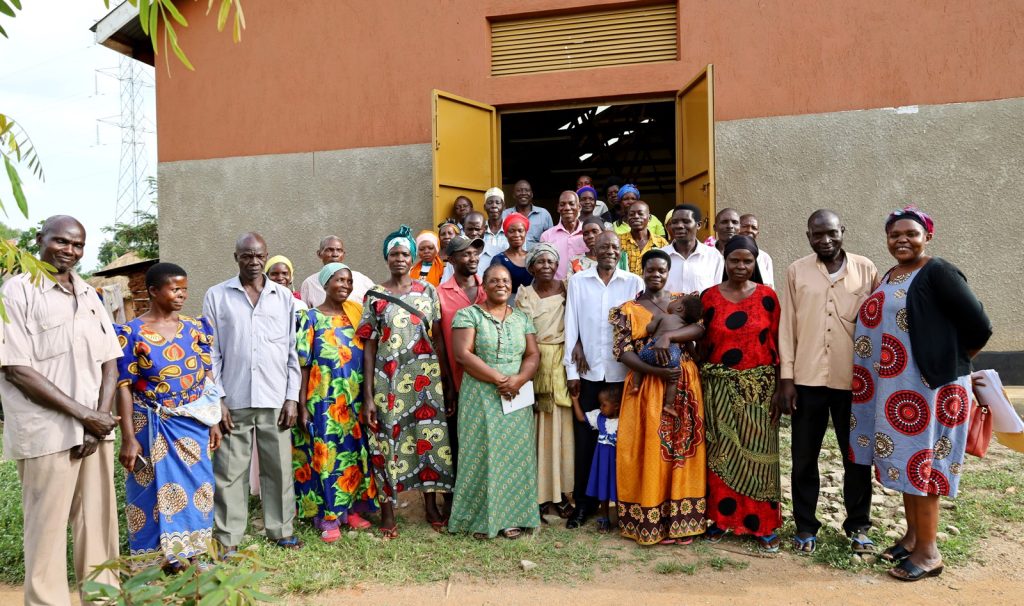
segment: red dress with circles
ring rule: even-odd
[[[706,364],[720,365],[732,370],[747,371],[760,367],[775,368],[779,363],[777,344],[780,308],[777,296],[770,287],[758,285],[753,294],[737,304],[725,298],[716,286],[703,292]],[[741,474],[735,474],[730,483],[709,466],[708,472],[708,517],[719,529],[732,531],[738,535],[769,536],[782,525],[781,507],[777,495],[779,478],[778,455],[778,428],[769,424],[765,410],[740,420],[708,419],[708,428],[719,427],[720,431],[757,437],[758,445],[748,444],[742,446],[756,448],[767,446],[768,453],[758,453],[775,458],[767,484],[773,485],[775,498],[755,498],[745,493]],[[704,377],[706,414],[711,415],[710,397],[716,392],[714,382],[722,379]],[[714,455],[709,436],[709,464]],[[762,427],[750,427],[755,418]]]

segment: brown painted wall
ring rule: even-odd
[[[489,17],[604,5],[637,4],[611,0],[310,0],[304,2],[257,0],[244,3],[248,27],[240,44],[232,44],[230,32],[216,33],[215,16],[204,16],[205,3],[186,3],[181,7],[192,24],[179,39],[198,71],[190,74],[172,59],[173,77],[168,78],[162,55],[156,61],[160,161],[371,147],[428,142],[431,135],[430,89],[437,88],[503,107],[582,100],[615,99],[663,94],[681,87],[706,63],[716,64],[716,119],[724,120],[918,104],[937,104],[1024,96],[1024,71],[1019,64],[1024,48],[1024,4],[1019,0],[785,0],[680,0],[680,61],[523,76],[489,77]]]

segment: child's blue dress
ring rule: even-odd
[[[591,426],[598,430],[599,434],[586,490],[586,495],[600,500],[617,501],[616,476],[616,446],[618,422],[618,418],[610,419],[601,414],[599,408],[586,413],[587,420]]]

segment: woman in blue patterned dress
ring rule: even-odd
[[[858,464],[874,464],[879,481],[886,487],[902,492],[908,528],[904,536],[882,554],[882,558],[899,563],[889,573],[898,580],[913,581],[942,574],[943,566],[936,542],[940,496],[955,497],[962,471],[968,431],[971,383],[971,360],[991,337],[991,324],[961,272],[949,262],[927,254],[927,246],[935,231],[932,219],[917,208],[909,207],[891,214],[885,224],[889,253],[898,261],[860,308],[855,335],[850,457]]]
[[[213,382],[210,355],[214,331],[205,319],[178,315],[187,297],[188,283],[185,271],[175,264],[159,263],[147,270],[146,279],[151,309],[131,322],[114,327],[124,354],[119,360],[118,406],[122,437],[119,459],[127,471],[125,509],[133,567],[138,568],[159,564],[172,571],[180,570],[207,551],[211,538],[214,480],[210,455],[222,441],[219,426],[220,390]]]
[[[434,287],[424,280],[412,280],[409,273],[417,249],[410,229],[405,225],[385,238],[383,252],[392,277],[367,291],[363,313],[355,334],[363,341],[364,391],[364,412],[371,450],[371,461],[381,510],[380,533],[385,540],[399,537],[393,509],[399,492],[419,489],[424,495],[426,520],[440,533],[446,524],[436,502],[436,493],[451,493],[454,484],[453,457],[444,410],[440,358],[445,355],[440,331],[440,302]]]
[[[359,421],[362,404],[363,361],[362,342],[354,333],[362,313],[362,305],[348,299],[353,284],[351,269],[337,262],[324,265],[317,278],[326,295],[324,303],[312,309],[298,311],[297,348],[302,375],[297,426],[293,430],[293,454],[292,463],[299,518],[311,518],[323,541],[329,544],[340,539],[342,523],[355,530],[367,529],[372,525],[358,514],[375,510],[376,487],[369,469],[369,450],[367,440]]]

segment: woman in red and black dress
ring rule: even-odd
[[[780,308],[776,293],[770,288],[752,281],[759,249],[752,238],[735,235],[725,247],[726,281],[702,293],[705,329],[704,343],[705,361],[701,374],[705,405],[708,475],[707,515],[711,523],[705,537],[716,543],[728,530],[737,535],[750,535],[758,539],[761,551],[778,552],[780,541],[776,531],[781,527],[779,445],[778,425],[771,419],[770,402],[776,386],[779,363],[777,348]]]

